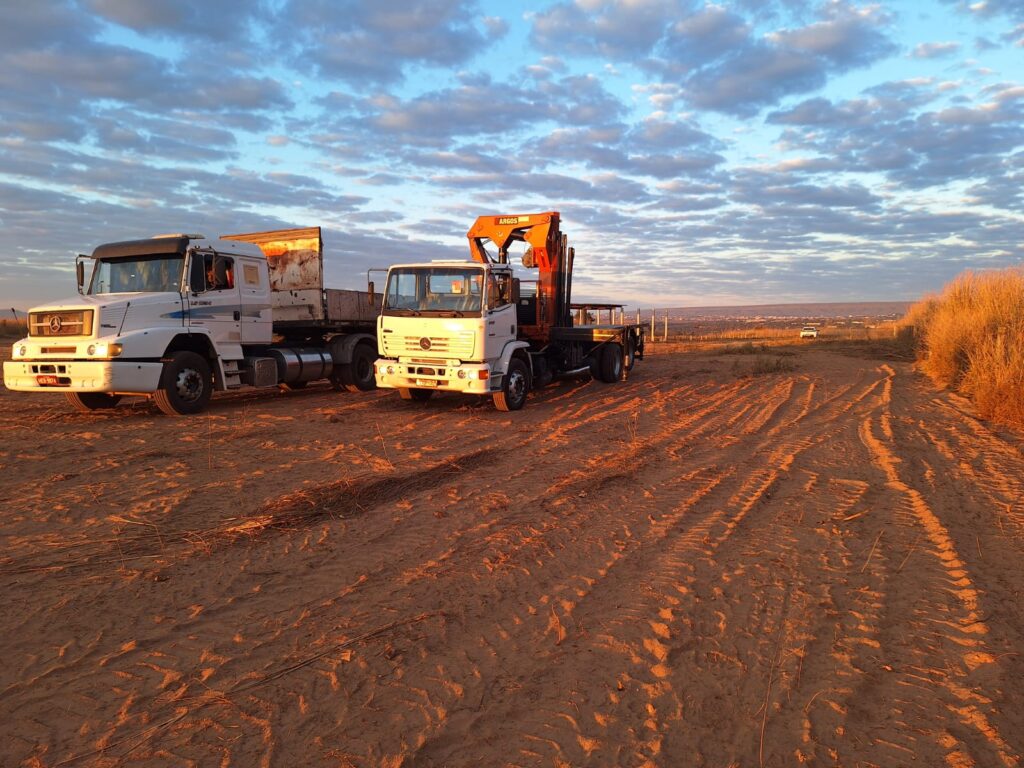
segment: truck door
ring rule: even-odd
[[[212,339],[218,344],[237,344],[241,342],[241,310],[240,293],[235,274],[235,258],[216,253],[195,251],[192,255],[192,263],[189,298],[189,326],[208,329]]]
[[[241,301],[241,341],[246,344],[269,344],[273,339],[272,318],[273,312],[270,301],[270,290],[266,262],[245,258],[238,258],[236,264],[236,281],[240,289]]]
[[[492,272],[488,274],[484,319],[485,325],[484,350],[486,359],[493,360],[500,356],[507,342],[516,339],[517,329],[516,305],[512,302],[512,273]]]

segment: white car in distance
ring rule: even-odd
[[[814,326],[804,326],[800,332],[800,338],[817,338],[818,334],[818,329]]]

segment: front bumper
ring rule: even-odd
[[[149,394],[158,388],[163,366],[162,362],[139,362],[110,360],[90,361],[68,360],[50,360],[18,361],[4,361],[3,371],[5,388],[15,391],[50,392],[70,391],[77,392],[130,393]],[[57,383],[40,383],[47,380],[39,377],[55,377]]]
[[[424,389],[434,389],[472,394],[490,394],[500,388],[500,375],[492,372],[487,364],[479,363],[463,363],[456,361],[440,363],[425,363],[401,361],[381,358],[377,360],[374,367],[377,388]],[[389,367],[394,372],[388,373]],[[464,376],[459,376],[460,370]]]

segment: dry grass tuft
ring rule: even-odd
[[[926,298],[911,308],[903,323],[912,329],[919,339],[921,368],[935,381],[957,389],[971,398],[983,417],[1007,424],[1024,425],[1024,268],[979,273],[966,272],[948,284],[940,295]]]
[[[794,371],[796,367],[792,361],[781,355],[777,355],[773,357],[764,355],[758,355],[754,360],[749,375],[754,376],[779,373],[786,373]]]
[[[0,318],[0,337],[9,338],[24,338],[27,334],[27,321],[22,319],[4,318]]]

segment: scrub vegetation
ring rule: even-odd
[[[918,339],[920,367],[934,380],[959,391],[972,399],[981,416],[1006,424],[1024,427],[1024,267],[980,273],[965,272],[948,284],[939,296],[928,297],[912,307],[904,320]]]

